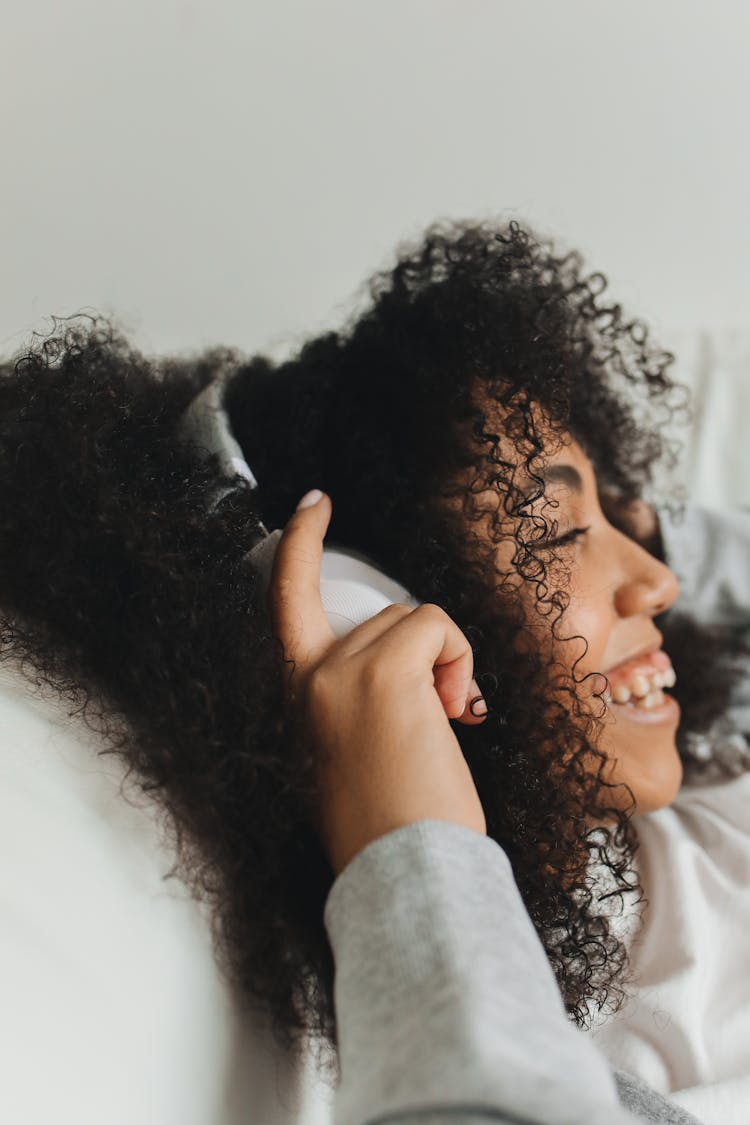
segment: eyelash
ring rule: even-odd
[[[590,527],[574,528],[556,540],[547,540],[536,544],[536,549],[545,549],[569,545],[589,531]]]

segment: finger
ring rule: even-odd
[[[472,700],[482,700],[481,692],[472,676],[473,666],[473,655],[472,659],[441,666],[433,669],[435,688],[441,700],[447,717],[469,724],[477,724],[486,717],[486,713],[479,715],[471,708]]]
[[[393,603],[388,605],[368,619],[351,630],[345,637],[340,639],[337,644],[337,658],[345,659],[353,656],[370,645],[394,625],[396,621],[414,612],[414,607],[399,603]]]
[[[322,493],[315,503],[298,509],[288,522],[280,539],[274,560],[269,588],[269,605],[275,632],[281,642],[285,658],[294,661],[297,669],[303,671],[319,660],[335,638],[324,612],[320,591],[320,576],[324,537],[328,527],[332,511],[330,498]]]
[[[378,640],[378,660],[392,660],[395,667],[400,667],[406,682],[414,674],[431,668],[434,685],[447,716],[451,718],[458,718],[464,715],[473,678],[473,653],[465,635],[446,613],[436,605],[425,603],[394,623]]]
[[[434,684],[442,702],[446,703],[451,712],[449,716],[468,724],[477,724],[483,721],[486,716],[486,706],[476,681],[470,677],[466,688],[467,694],[463,702],[463,708],[460,714],[453,715],[458,706],[456,698],[461,696],[462,684],[460,675],[456,684],[456,669],[452,667],[438,667],[433,669]],[[399,603],[395,603],[388,606],[356,628],[338,643],[337,659],[348,659],[364,649],[378,639],[398,621],[415,611],[415,607]]]
[[[475,680],[472,680],[470,686],[465,709],[462,715],[458,716],[458,721],[466,725],[478,725],[486,719],[488,711],[486,702]]]

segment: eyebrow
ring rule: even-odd
[[[578,494],[583,493],[583,481],[581,475],[574,466],[564,463],[556,463],[539,470],[538,475],[544,484],[553,484],[557,483],[566,485]]]
[[[572,465],[565,463],[554,463],[534,470],[534,478],[528,477],[524,475],[525,479],[521,486],[529,497],[537,492],[540,481],[544,489],[547,485],[562,484],[570,488],[578,497],[584,492],[583,480],[577,469]]]

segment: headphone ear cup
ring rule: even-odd
[[[346,636],[351,630],[374,616],[393,602],[382,592],[360,582],[341,579],[321,579],[321,596],[326,616],[334,634],[338,638]]]
[[[321,594],[324,610],[335,636],[339,639],[392,603],[405,603],[415,607],[419,604],[404,587],[389,577],[367,558],[346,550],[324,547],[321,569]],[[257,482],[244,456],[243,451],[231,432],[228,417],[223,405],[223,385],[215,379],[197,395],[184,413],[181,423],[181,435],[204,453],[215,456],[227,479],[219,482],[208,504],[208,510],[212,512],[224,497],[238,487],[236,477],[242,477],[252,489],[257,488]],[[262,537],[245,557],[259,574],[260,595],[264,596],[268,590],[274,557],[283,530],[277,529],[269,534],[260,520],[258,530]]]
[[[279,541],[284,529],[277,529],[272,532],[265,534],[255,546],[249,551],[245,557],[258,574],[261,590],[265,596],[270,583],[273,561]]]
[[[402,585],[390,577],[366,557],[341,549],[324,547],[321,569],[321,593],[325,611],[334,634],[338,637],[343,637],[355,627],[374,616],[387,606],[394,603],[405,604],[415,608],[420,604]]]
[[[324,548],[321,569],[320,591],[325,614],[337,639],[343,637],[358,625],[374,616],[391,603],[404,603],[416,608],[420,603],[410,595],[406,589],[370,562],[341,550]],[[274,557],[283,529],[277,529],[262,539],[245,557],[257,571],[263,593],[268,589]]]

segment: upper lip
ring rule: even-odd
[[[628,663],[633,660],[643,657],[648,656],[661,649],[663,642],[663,638],[660,633],[657,639],[635,650],[625,657],[604,671],[604,674],[607,675],[619,667]]]

